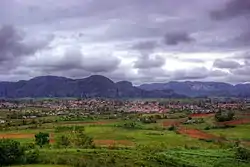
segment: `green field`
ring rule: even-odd
[[[188,114],[184,113],[170,113],[167,118],[164,117],[151,123],[145,123],[138,121],[138,118],[133,118],[126,120],[120,118],[114,119],[99,119],[79,121],[60,121],[42,124],[38,126],[29,128],[34,125],[22,125],[12,126],[7,129],[0,130],[0,136],[13,139],[25,146],[31,143],[35,143],[35,139],[34,135],[40,132],[50,133],[50,143],[41,147],[36,146],[26,152],[38,151],[37,155],[30,156],[37,156],[34,164],[63,164],[71,166],[84,167],[101,166],[106,167],[145,166],[152,167],[154,166],[167,167],[250,167],[250,161],[239,159],[235,156],[237,151],[234,145],[236,140],[239,139],[243,147],[247,148],[246,141],[250,140],[250,124],[240,125],[228,128],[215,128],[216,124],[213,116],[203,117],[203,122],[187,124],[181,123],[188,120]],[[92,139],[96,147],[78,147],[71,145],[66,147],[62,146],[58,146],[58,139],[62,136],[69,136],[75,133],[76,128],[84,133],[84,134]],[[205,134],[211,134],[218,137],[223,137],[223,140],[212,140],[209,138],[201,138]],[[56,165],[25,165],[22,167],[64,167]],[[189,129],[190,133],[181,133],[180,129]],[[142,114],[141,117],[153,116],[156,114]],[[174,126],[173,130],[168,129],[177,122],[180,124]],[[48,119],[57,119],[55,116]],[[210,129],[205,130],[206,127],[210,127]],[[131,128],[126,125],[133,125]],[[201,118],[192,118],[194,120]]]
[[[234,127],[225,129],[215,129],[209,130],[206,132],[217,135],[221,135],[229,139],[233,139],[234,140],[238,139],[243,140],[249,140],[250,142],[250,125],[248,124],[244,125],[238,125]]]

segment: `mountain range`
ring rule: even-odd
[[[189,81],[183,82],[154,83],[150,84],[143,84],[139,86],[133,86],[132,82],[125,81],[115,82],[106,77],[99,75],[93,75],[87,78],[79,79],[72,79],[63,77],[53,76],[44,76],[36,77],[32,79],[28,80],[23,80],[16,82],[0,82],[0,98],[21,98],[30,97],[34,98],[43,97],[95,97],[118,98],[173,98],[196,97],[250,97],[250,84],[244,84],[232,85],[227,83],[217,82],[193,82]]]
[[[160,83],[144,84],[139,86],[139,88],[150,91],[155,90],[161,90],[170,89],[174,91],[175,93],[180,94],[191,97],[250,97],[250,84],[242,84],[232,85],[227,83],[219,82],[196,82],[187,81],[185,82],[176,82]]]
[[[125,81],[121,81],[116,83],[106,77],[99,75],[95,75],[82,79],[72,79],[63,77],[51,76],[42,76],[31,79],[27,81],[23,80],[16,82],[0,82],[0,98],[21,98],[30,97],[34,98],[43,97],[96,97],[119,98],[180,98],[185,96],[177,94],[173,91],[168,89],[160,90],[146,90],[133,86],[131,82]]]

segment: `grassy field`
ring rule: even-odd
[[[28,125],[22,126],[17,126],[9,130],[0,131],[0,138],[10,138],[18,141],[22,144],[29,143],[34,143],[36,134],[40,132],[46,132],[50,134],[51,144],[43,148],[39,148],[41,154],[39,155],[40,161],[36,164],[66,164],[76,166],[102,166],[120,166],[142,166],[158,166],[177,167],[185,165],[188,167],[250,167],[250,162],[235,159],[235,148],[228,144],[228,140],[233,143],[238,139],[242,141],[245,147],[250,146],[247,142],[250,141],[250,124],[238,125],[234,127],[224,129],[218,128],[212,128],[205,130],[206,127],[215,127],[216,123],[213,115],[202,116],[203,122],[199,123],[183,124],[182,122],[188,120],[188,115],[183,118],[183,113],[169,114],[169,119],[160,119],[155,123],[148,123],[136,122],[136,126],[132,128],[125,127],[124,124],[130,122],[122,119],[82,121],[63,121],[43,124],[33,129],[28,129]],[[84,127],[84,134],[93,138],[96,147],[91,149],[69,148],[56,147],[58,136],[71,134],[72,130],[57,131],[58,127],[76,127],[80,128]],[[56,165],[29,165],[24,167],[61,167]],[[216,141],[210,140],[209,135],[218,137],[219,138],[223,137],[227,142],[223,140]],[[174,130],[169,129],[172,125],[176,125]],[[198,116],[191,119],[200,119]],[[152,116],[152,114],[148,115],[144,114],[143,116]],[[206,138],[199,138],[199,136],[204,137]]]
[[[84,126],[86,134],[94,138],[94,140],[101,141],[107,140],[108,141],[112,140],[119,141],[128,141],[128,143],[134,143],[128,145],[151,145],[157,143],[165,144],[163,145],[167,148],[180,147],[188,146],[192,147],[213,148],[218,147],[214,144],[205,142],[195,139],[183,135],[177,134],[173,131],[163,130],[147,130],[151,125],[146,124],[144,128],[147,129],[128,129],[120,127],[116,127],[112,125],[102,125]],[[61,135],[65,134],[65,132],[56,133],[54,129],[35,129],[33,130],[16,130],[5,132],[0,132],[0,136],[7,138],[12,138],[23,143],[34,142],[34,135],[40,132],[47,132],[53,135],[54,139]],[[152,125],[153,128],[156,125]]]
[[[247,125],[238,125],[234,127],[225,129],[216,129],[208,130],[207,132],[212,134],[219,135],[226,137],[226,138],[236,140],[236,139],[245,140],[249,140],[250,142],[250,124],[245,124]]]

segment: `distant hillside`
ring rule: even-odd
[[[31,97],[35,98],[42,97],[96,97],[119,98],[176,98],[185,97],[185,96],[177,94],[172,90],[168,89],[159,91],[160,90],[144,90],[140,88],[134,87],[131,83],[127,81],[123,81],[116,83],[109,79],[103,76],[98,75],[94,75],[83,79],[71,79],[63,77],[51,76],[43,76],[34,78],[27,81],[9,82],[0,82],[0,97],[11,98],[18,98]]]
[[[184,95],[194,97],[209,96],[209,97],[213,96],[222,97],[250,97],[250,84],[243,84],[233,85],[225,83],[219,82],[195,82],[188,81],[184,82],[174,82],[162,83],[144,84],[138,87],[140,88],[149,91],[170,89],[179,94],[183,94]]]

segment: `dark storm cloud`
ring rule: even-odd
[[[170,45],[178,45],[180,43],[190,43],[194,41],[194,38],[190,37],[190,35],[188,33],[184,32],[171,32],[173,33],[168,33],[164,36],[164,40],[165,44]]]
[[[226,3],[225,7],[221,8],[223,9],[217,10],[212,12],[211,15],[212,18],[217,20],[228,19],[239,16],[241,16],[250,17],[246,15],[250,15],[250,1],[248,0],[229,0],[228,3]]]
[[[141,69],[147,69],[161,67],[164,65],[166,60],[162,57],[157,55],[155,56],[150,56],[146,55],[148,56],[142,56],[137,59],[134,63],[134,68]]]
[[[241,67],[241,65],[237,62],[232,60],[228,60],[216,59],[213,64],[213,67],[224,69],[235,69]]]
[[[2,62],[10,59],[14,59],[19,56],[21,56],[32,53],[33,51],[34,50],[24,45],[22,42],[23,39],[12,26],[3,26],[0,30],[0,61]]]
[[[250,24],[250,1],[248,0],[228,0],[226,4],[222,7],[215,10],[211,12],[211,18],[217,21],[224,21],[220,24],[227,24],[226,21],[230,22],[230,21],[234,23],[234,25],[228,25],[228,30],[230,27],[233,33],[233,30],[238,30],[238,33],[235,33],[235,37],[234,37],[230,40],[228,40],[228,47],[236,47],[240,48],[245,47],[249,47],[250,45],[250,32],[249,28]]]
[[[16,65],[20,59],[26,56],[32,55],[34,54],[41,49],[42,49],[47,46],[52,39],[40,40],[33,40],[31,41],[25,40],[25,36],[17,31],[17,29],[12,26],[3,26],[0,30],[0,64],[3,66],[9,65],[8,66],[7,68],[9,68],[14,64]]]

